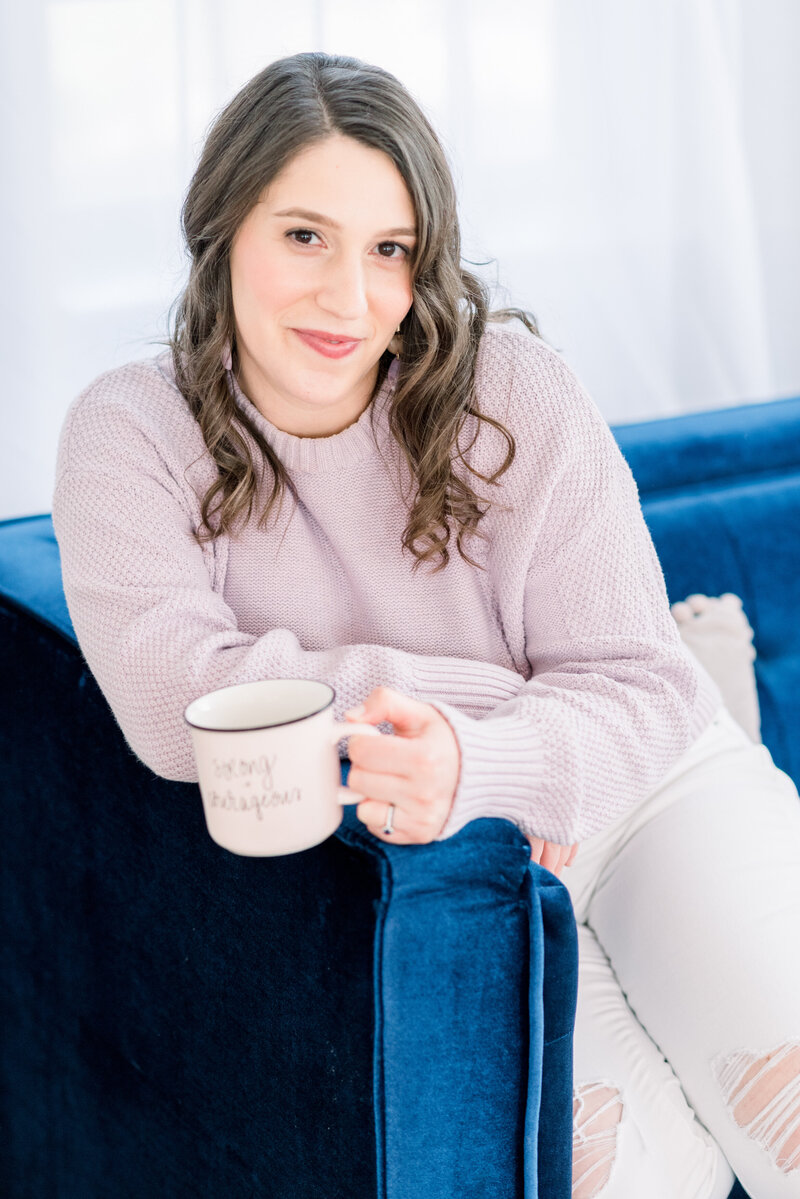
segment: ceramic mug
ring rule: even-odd
[[[362,801],[342,785],[337,742],[353,734],[382,735],[374,725],[333,721],[334,690],[329,684],[313,680],[275,679],[229,686],[201,696],[186,707],[184,717],[190,728],[208,832],[217,844],[237,854],[249,856],[274,856],[298,852],[323,842],[339,827],[343,803]]]

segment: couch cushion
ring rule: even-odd
[[[800,397],[796,397],[622,425],[613,427],[614,435],[634,474],[641,497],[683,493],[694,486],[718,486],[725,481],[761,478],[768,476],[796,476],[800,470]]]

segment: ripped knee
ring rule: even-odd
[[[736,1122],[769,1156],[774,1165],[785,1173],[800,1169],[800,1040],[781,1044],[760,1056],[747,1050],[717,1055],[712,1064],[715,1076],[722,1090],[724,1099]]]
[[[581,1085],[573,1091],[573,1146],[572,1199],[593,1199],[607,1183],[615,1156],[617,1131],[622,1116],[623,1108],[619,1090],[610,1083],[599,1081]]]

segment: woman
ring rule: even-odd
[[[271,64],[217,117],[182,209],[192,272],[174,315],[170,352],[101,375],[72,405],[62,430],[53,511],[69,608],[82,649],[134,751],[159,775],[193,782],[198,777],[182,712],[191,699],[222,686],[269,677],[319,678],[334,685],[341,716],[394,726],[395,737],[349,740],[358,816],[377,837],[406,844],[450,837],[476,816],[506,816],[530,839],[534,858],[558,873],[579,851],[568,881],[580,924],[581,958],[575,1049],[575,1195],[723,1198],[737,1173],[754,1196],[800,1196],[800,1004],[791,947],[800,909],[800,807],[793,784],[732,722],[712,681],[682,647],[632,477],[604,420],[560,357],[543,343],[529,314],[511,309],[489,315],[484,285],[461,267],[456,201],[445,154],[419,106],[390,74],[347,57],[303,53]],[[782,897],[744,895],[738,872],[753,856],[766,863]],[[758,986],[743,987],[740,975],[750,959],[759,961]],[[718,884],[719,862],[735,865]]]

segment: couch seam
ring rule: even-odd
[[[373,948],[374,1005],[373,1078],[373,1105],[376,1145],[377,1199],[387,1199],[386,1092],[385,1088],[384,1005],[384,978],[383,963],[386,919],[392,896],[392,871],[388,856],[380,847],[380,842],[371,840],[352,829],[340,826],[334,834],[346,843],[370,856],[379,863],[381,893],[376,905],[376,919]]]

